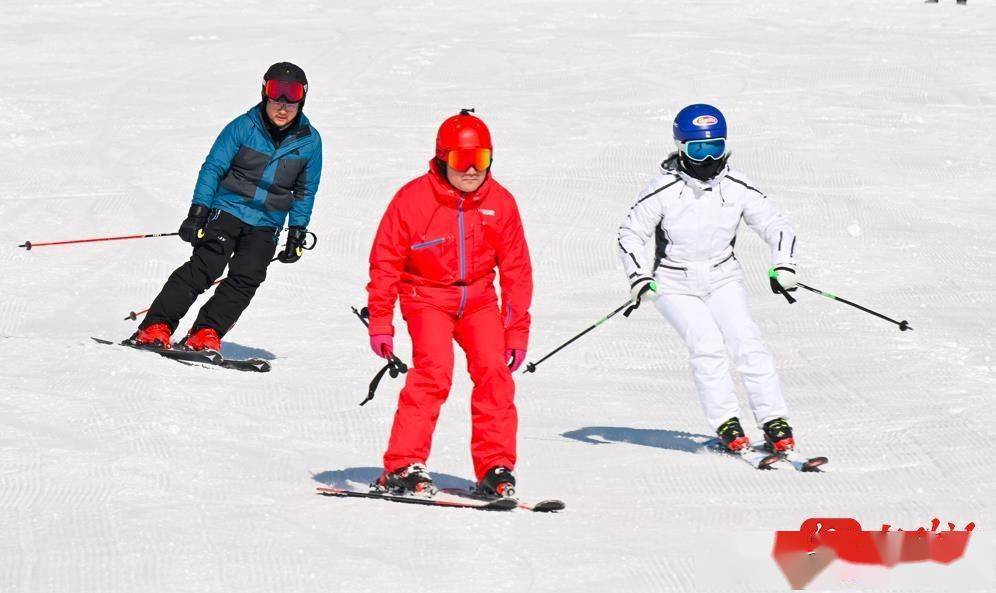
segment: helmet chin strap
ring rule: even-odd
[[[692,177],[704,182],[708,181],[720,173],[726,165],[729,155],[725,155],[719,159],[708,158],[702,161],[694,161],[690,159],[684,154],[679,151],[679,162],[682,170]]]

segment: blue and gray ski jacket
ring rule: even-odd
[[[227,125],[217,138],[200,170],[191,203],[226,212],[253,226],[282,228],[289,213],[289,226],[307,228],[322,171],[322,146],[320,136],[302,112],[297,130],[289,135],[276,147],[262,119],[260,109],[258,104]]]

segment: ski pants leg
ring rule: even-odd
[[[452,381],[454,358],[453,342],[456,323],[454,316],[428,305],[417,305],[403,311],[413,346],[412,366],[406,376],[405,385],[400,393],[387,450],[383,456],[384,468],[391,473],[412,463],[425,463],[430,453],[432,438],[441,406],[448,396]]]
[[[779,378],[772,355],[763,342],[760,330],[750,315],[745,288],[742,282],[734,281],[723,285],[706,297],[705,301],[723,336],[743,382],[754,417],[758,425],[778,417],[787,417],[788,412]]]
[[[258,288],[266,278],[268,268],[277,248],[277,230],[272,228],[246,226],[238,238],[234,256],[229,263],[227,276],[219,285],[210,299],[202,307],[192,327],[192,331],[207,327],[214,328],[222,337],[230,330],[250,303]]]
[[[723,335],[705,301],[699,296],[676,294],[667,294],[659,297],[655,302],[655,306],[674,328],[688,348],[691,371],[698,393],[700,402],[709,424],[715,430],[728,419],[739,416],[739,405],[734,392]]]
[[[727,353],[728,348],[743,379],[755,420],[760,423],[775,417],[787,417],[787,409],[772,357],[762,341],[759,329],[750,316],[744,287],[741,281],[733,281],[723,285],[704,297],[685,295],[664,295],[657,299],[655,305],[683,339],[689,351],[689,359],[702,407],[711,426],[714,430],[728,419],[739,415],[739,406],[734,394]]]
[[[504,327],[496,304],[492,303],[465,315],[457,321],[455,338],[467,355],[468,370],[474,385],[471,397],[472,430],[471,451],[476,477],[480,481],[491,468],[498,466],[514,469],[516,459],[517,411],[514,403],[515,387],[511,372],[504,358]]]
[[[205,237],[194,246],[190,259],[171,274],[159,294],[154,300],[139,327],[144,328],[157,323],[166,323],[173,332],[180,321],[200,294],[209,288],[223,273],[236,247],[238,239],[242,232],[243,223],[237,218],[221,211],[218,216],[209,222],[205,229]]]

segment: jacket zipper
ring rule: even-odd
[[[457,318],[461,317],[467,300],[467,286],[465,285],[466,271],[465,248],[464,218],[462,207],[466,194],[461,192],[461,196],[458,201],[458,231],[459,235],[458,248],[459,269],[460,293],[460,302],[457,313]]]

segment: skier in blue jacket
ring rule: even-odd
[[[301,257],[322,167],[321,137],[302,112],[309,84],[302,68],[283,61],[270,67],[263,77],[262,101],[227,125],[219,135],[200,170],[189,211],[179,230],[180,237],[194,246],[191,259],[173,272],[149,310],[132,339],[133,343],[171,348],[171,337],[178,324],[199,295],[209,288],[228,267],[228,275],[199,313],[191,329],[178,348],[220,351],[220,339],[229,331],[249,303],[266,276],[267,267],[276,252],[282,227],[289,216],[288,239],[278,258],[283,263],[294,263]]]

